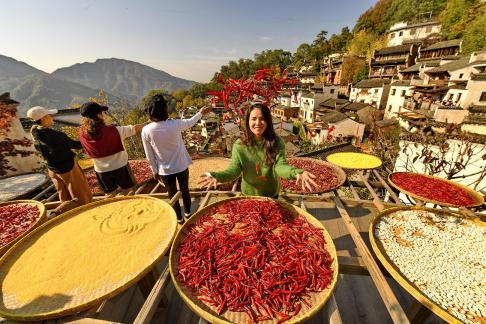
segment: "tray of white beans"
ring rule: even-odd
[[[373,249],[381,262],[398,283],[424,305],[447,322],[485,323],[486,319],[486,224],[475,218],[464,218],[464,216],[447,211],[420,207],[398,207],[388,209],[375,216],[370,226],[370,238]]]

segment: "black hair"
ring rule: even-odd
[[[259,103],[251,105],[247,110],[245,117],[245,132],[243,140],[243,144],[250,146],[254,145],[256,140],[254,135],[251,131],[249,126],[250,114],[254,109],[259,109],[262,113],[263,116],[266,123],[266,127],[262,137],[264,149],[265,158],[265,162],[267,165],[271,165],[275,162],[279,149],[277,140],[277,136],[274,130],[272,118],[269,107]]]
[[[144,99],[143,105],[143,109],[147,112],[151,120],[156,121],[164,121],[169,118],[168,107],[167,102],[163,95],[159,94],[154,94]]]

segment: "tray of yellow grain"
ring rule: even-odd
[[[86,309],[125,290],[144,276],[168,250],[176,232],[177,222],[175,213],[172,207],[162,200],[145,196],[131,196],[107,199],[82,206],[67,212],[45,223],[24,237],[0,258],[0,281],[1,285],[0,316],[8,319],[29,321],[49,319],[75,313]]]
[[[171,249],[169,260],[170,273],[175,287],[186,304],[197,314],[211,323],[278,323],[284,321],[288,323],[303,322],[319,312],[329,299],[336,285],[338,276],[338,264],[335,246],[329,234],[322,224],[310,214],[295,206],[281,201],[263,197],[254,197],[249,196],[225,199],[209,205],[195,213],[178,232]]]
[[[211,172],[212,171],[217,172],[225,170],[230,164],[231,160],[227,158],[217,157],[209,157],[207,158],[195,159],[189,167],[189,187],[191,191],[197,191],[206,190],[206,188],[202,188],[198,183],[200,176],[207,172]],[[227,191],[231,190],[234,182],[228,183],[218,184],[216,189],[220,190]]]
[[[43,203],[33,200],[17,200],[1,203],[0,204],[0,256],[25,235],[46,220],[46,209]]]
[[[418,301],[448,323],[484,323],[486,318],[486,286],[484,285],[486,252],[486,224],[476,218],[468,218],[450,211],[420,207],[397,207],[387,209],[375,216],[370,225],[369,234],[372,247],[380,261],[395,280]]]
[[[382,161],[378,157],[368,154],[363,153],[347,152],[341,152],[328,155],[326,159],[327,161],[336,165],[344,169],[357,170],[374,169],[379,167],[382,165]]]

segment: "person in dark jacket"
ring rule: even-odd
[[[39,151],[46,162],[49,175],[58,192],[60,200],[63,204],[53,212],[59,214],[69,209],[88,203],[92,201],[92,194],[85,176],[77,162],[73,150],[82,149],[81,142],[70,139],[65,133],[52,129],[54,122],[52,115],[58,112],[54,109],[50,110],[40,106],[36,106],[27,110],[27,116],[35,121],[36,124],[31,128],[31,134],[34,141],[35,148]]]

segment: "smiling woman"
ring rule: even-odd
[[[310,190],[317,184],[314,181],[315,176],[309,172],[290,166],[287,162],[285,156],[285,145],[282,139],[275,134],[269,108],[261,104],[254,104],[247,109],[245,117],[245,128],[244,137],[235,143],[232,150],[232,158],[229,166],[225,171],[207,173],[201,177],[201,184],[208,187],[215,186],[218,182],[222,183],[232,181],[242,176],[241,192],[245,195],[263,196],[277,198],[280,190],[280,178],[291,180],[297,180],[299,185]]]

